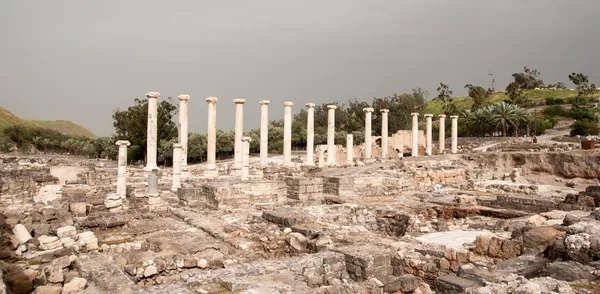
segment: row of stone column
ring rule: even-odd
[[[414,157],[418,156],[418,119],[419,113],[411,113],[412,117],[412,150],[411,155]],[[426,144],[425,155],[432,155],[432,114],[425,114],[426,122]],[[445,149],[445,119],[446,115],[440,113],[439,118],[439,142],[438,151],[441,155]],[[458,115],[453,115],[449,117],[452,119],[451,134],[451,153],[457,153],[457,127]]]

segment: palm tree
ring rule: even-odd
[[[516,116],[518,121],[518,126],[515,130],[515,134],[518,138],[518,129],[524,125],[527,129],[527,136],[529,137],[530,134],[529,129],[530,124],[533,120],[530,112],[523,108],[516,106],[515,109]]]
[[[517,128],[519,120],[518,121],[517,112],[515,106],[504,102],[501,102],[493,105],[493,111],[489,117],[489,121],[491,125],[498,129],[501,129],[503,137],[506,137],[507,128],[508,129],[511,127]]]
[[[42,144],[44,148],[44,154],[48,153],[47,152],[47,147],[51,142],[51,140],[47,138],[46,138],[42,140]]]

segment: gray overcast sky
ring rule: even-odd
[[[309,102],[318,103],[347,100],[355,97],[365,101],[422,86],[433,95],[439,82],[447,83],[456,94],[464,94],[463,86],[468,83],[488,86],[492,80],[487,73],[494,73],[497,88],[504,88],[511,78],[510,74],[521,70],[524,65],[540,70],[545,82],[568,82],[567,74],[574,71],[587,73],[593,82],[600,83],[599,33],[600,23],[600,0],[496,0],[438,0],[424,1],[376,0],[318,0],[288,1],[274,0],[236,1],[32,1],[5,0],[0,2],[0,105],[22,118],[48,120],[73,120],[100,136],[113,134],[111,113],[116,108],[124,109],[148,91],[161,91],[161,98],[190,93],[190,132],[206,132],[206,96],[219,96],[217,126],[223,129],[233,129],[234,97],[245,97],[245,129],[257,128],[259,124],[259,99],[271,99],[270,120],[283,118],[283,101],[294,101],[294,113]]]

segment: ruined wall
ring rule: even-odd
[[[291,199],[300,200],[307,200],[313,198],[313,196],[319,194],[323,192],[323,179],[319,177],[312,178],[302,177],[289,177],[285,179],[287,187],[287,197]]]
[[[192,184],[183,184],[182,188],[178,190],[177,194],[181,205],[192,207],[203,207],[211,209],[244,208],[252,207],[257,204],[274,203],[283,203],[287,197],[287,187],[285,182],[273,181],[258,181],[254,182],[215,182]]]
[[[59,180],[50,174],[50,168],[45,167],[41,168],[37,168],[14,170],[4,170],[0,171],[0,194],[12,194],[25,192],[32,195],[38,192],[40,186],[48,184],[55,184]]]
[[[389,145],[395,150],[401,150],[407,148],[409,149],[412,148],[412,130],[399,130],[393,134],[389,138]],[[425,130],[419,130],[418,134],[419,140],[419,146],[425,146],[426,142]]]

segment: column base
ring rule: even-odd
[[[147,192],[144,196],[146,197],[153,198],[160,197],[160,192]]]
[[[368,164],[372,164],[376,162],[376,159],[372,158],[368,158],[364,160],[364,164],[366,165]]]
[[[295,163],[293,162],[284,162],[283,165],[283,167],[289,168],[293,168],[295,167]]]
[[[305,162],[301,165],[311,167],[313,167],[317,165],[313,162]]]

